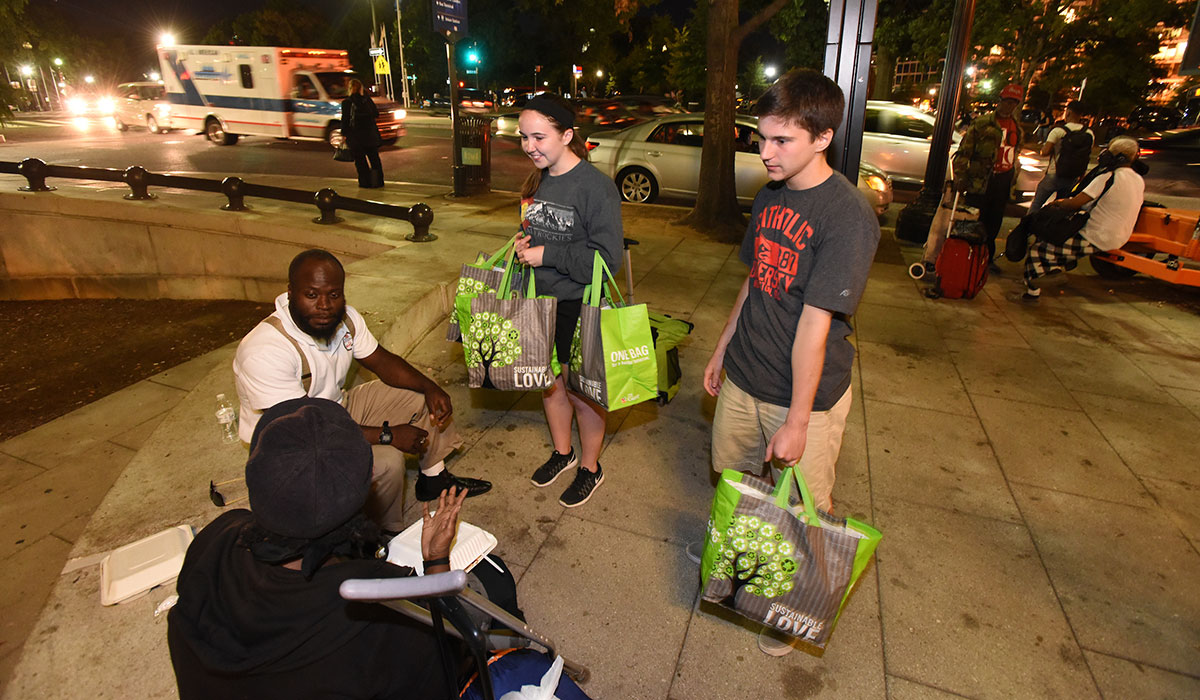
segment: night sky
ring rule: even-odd
[[[133,42],[144,36],[152,44],[164,30],[173,30],[182,42],[197,43],[212,25],[221,20],[258,9],[266,3],[252,0],[54,0],[65,12],[85,25],[109,33],[128,36]],[[339,6],[345,6],[350,0],[293,0],[312,7],[331,17],[337,16]],[[376,0],[377,10],[393,5],[389,0]]]

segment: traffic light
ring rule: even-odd
[[[480,63],[480,58],[478,52],[475,50],[471,50],[468,54],[467,58],[469,63],[476,64]]]

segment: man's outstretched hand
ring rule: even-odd
[[[451,487],[439,495],[436,512],[431,515],[428,503],[422,503],[423,517],[423,526],[421,538],[422,558],[426,561],[445,557],[449,557],[451,546],[457,531],[458,517],[462,504],[467,496],[467,490]],[[448,565],[430,566],[424,573],[438,573],[450,570]]]

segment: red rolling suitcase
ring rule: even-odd
[[[935,267],[937,277],[932,296],[943,296],[947,298],[974,298],[988,280],[989,252],[986,242],[986,236],[981,225],[975,221],[955,221],[953,226],[938,256]]]

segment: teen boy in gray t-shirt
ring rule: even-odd
[[[705,390],[718,397],[712,436],[712,466],[718,471],[730,468],[760,473],[764,463],[774,460],[797,467],[808,483],[817,507],[831,512],[835,465],[850,404],[850,379],[853,350],[846,337],[852,332],[847,319],[859,303],[880,236],[877,219],[853,185],[828,165],[825,154],[842,115],[844,100],[840,88],[828,78],[812,70],[795,70],[778,80],[758,102],[761,158],[772,181],[756,197],[740,257],[751,268],[704,374]],[[760,650],[772,655],[784,655],[793,649],[786,639],[764,632],[759,639]]]

